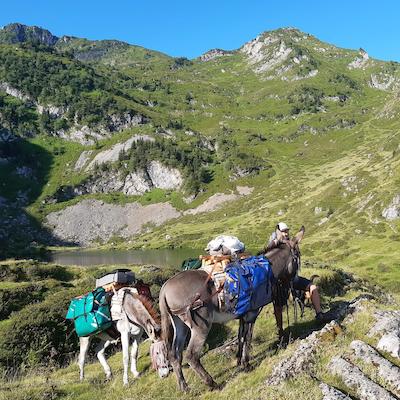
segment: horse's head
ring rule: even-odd
[[[299,245],[305,233],[305,228],[303,225],[298,233],[291,239],[281,242],[278,247],[275,248],[266,253],[266,257],[271,261],[272,268],[275,278],[285,281],[290,281],[296,274],[300,267],[300,252]]]

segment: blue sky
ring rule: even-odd
[[[125,0],[27,0],[9,1],[3,0],[0,9],[0,26],[15,22],[44,27],[57,36],[70,35],[92,39],[117,39],[163,52],[173,56],[182,56],[193,58],[212,48],[235,49],[264,31],[289,26],[298,28],[323,40],[341,47],[356,49],[362,47],[373,57],[378,59],[400,61],[400,2],[393,0],[338,0],[334,1],[324,0],[283,0],[279,1],[271,0],[200,0],[196,1],[166,0],[145,1]]]

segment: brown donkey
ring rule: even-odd
[[[167,347],[170,361],[177,378],[179,387],[183,392],[189,389],[182,372],[182,353],[189,331],[190,335],[186,356],[189,364],[203,381],[211,388],[216,388],[217,384],[201,364],[200,359],[201,351],[211,328],[212,323],[225,323],[236,318],[241,319],[238,334],[238,343],[237,364],[245,369],[249,368],[249,351],[252,338],[254,323],[262,308],[251,310],[240,316],[232,313],[223,312],[219,309],[215,286],[205,271],[201,270],[187,270],[179,273],[167,281],[163,286],[160,293],[160,303],[162,335]],[[304,226],[292,240],[285,242],[266,254],[271,263],[275,281],[285,284],[296,274],[300,259],[300,254],[298,245],[304,234]],[[278,330],[282,330],[282,317],[279,321],[276,311]]]

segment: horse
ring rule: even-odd
[[[208,273],[202,270],[188,270],[179,273],[165,282],[160,292],[159,303],[161,315],[162,336],[165,341],[170,361],[178,382],[179,389],[188,392],[189,388],[182,372],[182,353],[187,337],[190,331],[190,337],[187,347],[186,357],[189,364],[201,379],[212,389],[219,387],[200,362],[200,354],[209,332],[213,323],[225,323],[234,319],[239,318],[237,365],[248,371],[249,365],[249,351],[255,322],[262,308],[253,309],[240,316],[227,312],[222,312],[218,306],[217,290]],[[305,230],[303,226],[295,237],[280,244],[275,248],[265,254],[270,261],[275,281],[288,290],[290,280],[294,277],[299,267],[300,259],[299,243],[303,237]],[[282,303],[274,301],[276,322],[280,333],[282,333]],[[274,285],[276,293],[278,286]]]
[[[84,367],[87,354],[92,337],[98,337],[100,341],[96,348],[97,357],[103,368],[108,381],[112,378],[112,372],[105,357],[105,350],[112,344],[116,344],[120,339],[122,344],[123,362],[124,371],[123,374],[123,385],[128,385],[129,346],[130,338],[132,338],[132,343],[130,356],[131,360],[131,371],[135,379],[140,375],[137,369],[138,345],[143,334],[145,331],[153,343],[150,350],[153,368],[157,370],[161,379],[169,374],[169,366],[165,344],[161,339],[161,328],[159,318],[150,301],[143,296],[139,295],[127,290],[124,295],[122,303],[122,319],[118,320],[115,325],[117,335],[113,335],[111,331],[103,331],[95,335],[83,337],[79,337],[80,345],[80,350],[78,362],[80,370],[80,381],[84,380]]]

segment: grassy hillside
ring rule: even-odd
[[[305,255],[317,262],[328,262],[376,279],[397,292],[400,256],[396,248],[399,241],[399,219],[388,220],[381,215],[398,193],[400,175],[399,152],[398,92],[400,77],[399,64],[370,59],[365,52],[341,49],[294,29],[282,29],[264,33],[238,50],[206,61],[175,59],[159,53],[115,41],[93,42],[77,38],[59,39],[54,47],[27,41],[16,45],[1,44],[0,81],[8,83],[19,93],[0,89],[2,131],[25,137],[17,146],[0,141],[0,156],[8,161],[0,164],[1,196],[13,202],[22,192],[27,198],[18,209],[40,224],[50,212],[63,209],[85,198],[95,198],[114,203],[141,202],[145,204],[168,200],[179,210],[197,207],[214,194],[236,191],[236,186],[254,187],[252,194],[235,201],[214,212],[185,216],[134,237],[129,246],[142,247],[188,246],[201,247],[215,235],[225,233],[235,234],[251,248],[261,246],[278,220],[284,220],[294,228],[306,224]],[[157,143],[168,142],[163,154],[142,147],[125,155],[127,159],[104,166],[104,170],[133,171],[151,156],[181,170],[186,182],[181,191],[154,190],[138,198],[117,193],[84,195],[65,201],[52,200],[64,187],[75,187],[91,177],[92,172],[73,168],[83,151],[91,150],[91,158],[134,135],[150,135]],[[110,129],[90,145],[62,139],[60,130],[67,132],[77,125],[86,125],[98,133],[109,123],[111,115],[143,114],[146,123],[114,130]],[[67,107],[68,111],[59,117],[39,113],[37,104]],[[38,184],[31,188],[32,177],[14,172],[24,166],[31,168]],[[190,195],[195,196],[191,204],[184,201]],[[146,151],[147,157],[140,158],[140,151]]]

